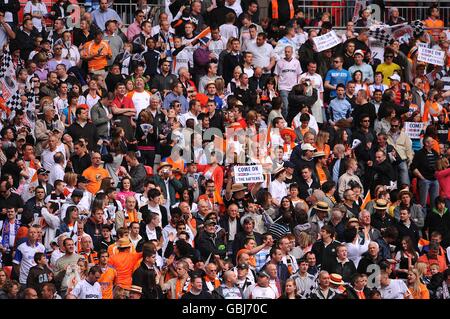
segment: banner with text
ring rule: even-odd
[[[424,123],[416,122],[405,122],[404,126],[406,135],[410,137],[412,139],[420,139],[422,131],[423,131],[424,127]]]
[[[418,61],[420,61],[440,66],[444,66],[444,60],[445,52],[440,50],[436,50],[423,47],[424,46],[419,46],[418,49]]]
[[[334,47],[342,42],[340,38],[336,35],[335,31],[331,31],[323,35],[314,37],[313,40],[316,46],[317,50],[317,52],[321,52],[330,48]]]
[[[243,166],[234,166],[234,171],[235,183],[243,183],[241,184],[251,183],[264,182],[263,170],[262,165],[247,165]]]

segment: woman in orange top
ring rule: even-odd
[[[442,98],[439,94],[437,90],[431,89],[428,95],[428,99],[425,104],[424,108],[424,112],[422,121],[427,124],[431,122],[436,122],[438,121],[438,117],[441,112],[443,112],[447,115],[447,111],[442,106],[439,102]]]
[[[430,295],[428,290],[425,284],[421,283],[419,274],[418,270],[413,268],[414,269],[409,270],[408,272],[407,281],[407,285],[415,300],[416,299],[430,299]]]

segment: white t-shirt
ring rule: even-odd
[[[227,40],[225,37],[221,36],[222,37],[218,40],[217,41],[211,40],[208,47],[210,51],[214,54],[216,59],[220,59],[219,58],[220,53],[226,49],[226,44]]]
[[[84,279],[77,284],[72,291],[72,294],[78,298],[76,299],[102,299],[102,295],[100,283],[96,282],[92,285]]]
[[[409,291],[404,281],[400,279],[391,279],[389,285],[385,287],[380,288],[379,292],[380,291],[382,299],[404,299],[404,294]]]
[[[278,84],[280,90],[291,91],[293,86],[298,85],[298,77],[302,74],[302,70],[298,59],[293,58],[289,61],[283,58],[278,61],[276,65],[274,73],[279,77]]]
[[[49,182],[53,187],[56,180],[64,180],[64,176],[65,174],[64,170],[62,166],[58,164],[54,164],[52,167],[52,169],[50,171],[49,178]]]
[[[184,67],[189,69],[189,63],[191,55],[186,49],[181,50],[176,56],[173,56],[173,60],[172,69],[173,69],[172,73],[178,75],[178,72],[181,67]]]
[[[268,67],[270,63],[270,59],[274,57],[275,57],[273,48],[270,44],[266,43],[265,43],[261,46],[257,46],[256,43],[251,42],[247,42],[247,51],[251,52],[253,55],[253,63],[254,67]]]
[[[42,2],[34,4],[30,1],[28,1],[25,6],[24,11],[24,13],[38,14],[39,13],[41,14],[41,18],[32,18],[32,21],[34,25],[39,32],[41,32],[43,27],[42,20],[43,20],[43,16],[48,13],[46,5]]]
[[[45,254],[45,248],[43,244],[37,243],[33,246],[29,245],[28,241],[21,244],[17,247],[13,262],[16,264],[20,265],[20,271],[19,282],[22,284],[26,284],[27,279],[30,268],[36,265],[34,258],[35,253],[40,252]]]
[[[257,284],[253,284],[253,285],[248,286],[244,293],[245,297],[245,299],[277,299],[278,295],[278,294],[271,286],[265,287],[261,287]]]
[[[96,95],[96,97],[91,96],[93,95],[87,94],[86,99],[86,104],[87,104],[89,108],[89,110],[88,114],[90,118],[90,112],[92,108],[95,104],[97,104],[100,99],[100,96],[98,95]]]
[[[271,182],[269,186],[269,192],[271,193],[272,197],[273,198],[280,202],[283,197],[287,196],[287,187],[286,183],[282,182],[277,181],[279,180],[275,180]]]
[[[317,89],[319,93],[325,92],[324,91],[323,82],[322,78],[319,74],[315,73],[312,75],[308,72],[304,72],[300,77],[300,83],[303,79],[307,79],[311,81],[311,86],[312,84],[313,88]]]
[[[220,26],[219,29],[221,36],[227,39],[233,38],[231,37],[238,38],[239,36],[239,30],[235,25],[231,24],[224,24]]]
[[[139,113],[150,105],[150,100],[151,96],[149,92],[145,91],[141,92],[134,91],[131,97],[135,107],[136,111],[136,118],[138,117]]]

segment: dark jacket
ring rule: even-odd
[[[107,116],[107,113],[103,107],[100,102],[98,102],[91,108],[90,113],[92,121],[92,123],[96,126],[99,137],[105,138],[109,138],[110,136],[110,131],[109,133],[110,128],[109,123],[110,121]]]
[[[102,237],[102,233],[101,229],[102,227],[102,223],[95,223],[93,219],[89,218],[87,222],[85,223],[84,228],[84,232],[90,235],[92,239],[94,247],[94,250],[99,251],[101,248]]]
[[[336,259],[337,248],[339,244],[338,242],[333,240],[329,245],[325,247],[324,243],[321,239],[313,244],[311,251],[315,254],[317,263],[317,265],[328,265],[335,259]]]
[[[443,235],[443,245],[450,245],[450,213],[448,209],[449,208],[445,208],[445,213],[441,216],[437,212],[435,208],[427,213],[425,220],[425,224],[423,229],[428,231],[429,236],[431,236],[431,232],[438,231]]]
[[[322,270],[326,270],[330,273],[334,273],[338,274],[342,276],[344,281],[348,283],[352,281],[352,277],[356,272],[357,271],[353,261],[349,260],[343,263],[338,262],[337,258],[332,259],[327,265],[323,265]]]
[[[182,183],[175,178],[174,178],[169,181],[170,205],[174,205],[176,202],[176,192],[180,193],[181,192],[183,187]],[[161,188],[165,198],[168,198],[167,193],[167,191],[165,183],[161,177],[155,173],[154,178],[155,184],[159,185]]]
[[[384,217],[385,218],[382,218],[380,213],[376,212],[372,214],[371,221],[371,226],[381,231],[381,230],[386,228],[390,226],[394,226],[395,224],[394,220],[387,212]]]
[[[156,270],[149,269],[147,265],[142,261],[139,267],[133,272],[132,277],[132,284],[142,287],[142,295],[141,299],[162,299],[163,295],[160,287],[156,284],[155,290],[150,288],[150,280],[151,272],[153,272]]]
[[[224,258],[226,254],[226,245],[222,238],[214,234],[210,234],[205,231],[201,231],[197,237],[195,241],[195,247],[200,251],[202,258],[207,259],[211,256],[212,259],[214,255],[218,255],[222,258]]]
[[[311,194],[312,196],[312,192],[317,189],[320,189],[320,185],[313,177],[313,181],[310,187],[302,178],[298,178],[299,191],[299,195],[298,196],[302,199],[306,200]]]
[[[248,236],[244,231],[242,231],[236,234],[232,246],[233,256],[233,260],[234,262],[234,258],[239,250],[243,248],[245,240]],[[258,246],[262,244],[262,235],[256,232],[253,232],[253,236]]]
[[[37,265],[32,267],[31,267],[28,274],[26,286],[28,288],[33,288],[40,296],[40,293],[42,289],[42,287],[45,283],[50,282],[48,275],[53,272],[46,265],[42,268]]]
[[[431,161],[427,155],[427,151],[423,146],[423,148],[416,152],[413,159],[411,166],[411,170],[418,169],[425,179],[433,181],[437,179],[436,178],[434,174],[436,169],[435,164],[436,163],[439,156],[436,151],[432,148],[431,152],[434,156],[434,163]]]
[[[289,125],[293,119],[299,112],[302,105],[306,105],[310,107],[317,101],[318,97],[318,93],[317,89],[313,89],[313,92],[311,96],[304,95],[302,94],[298,94],[293,90],[290,91],[288,97],[288,115],[286,120]]]
[[[399,248],[403,237],[408,236],[412,239],[415,248],[417,249],[420,236],[419,230],[415,222],[411,220],[411,223],[409,228],[403,223],[399,220],[395,225],[398,231],[398,238],[397,243]]]
[[[67,133],[72,137],[74,142],[77,142],[80,138],[84,138],[88,143],[88,147],[90,151],[95,150],[99,138],[97,129],[95,125],[89,122],[83,127],[77,122],[75,122],[69,126],[67,130]]]
[[[227,239],[228,241],[229,227],[229,217],[230,216],[226,215],[220,219],[219,224],[225,231],[227,235]],[[243,231],[243,229],[241,224],[239,220],[239,218],[237,218],[236,223],[236,234],[237,234]]]
[[[168,218],[168,214],[167,210],[164,206],[160,205],[159,204],[159,208],[161,212],[161,221],[162,227],[165,227],[168,223],[169,222]],[[143,220],[146,220],[146,214],[147,216],[150,212],[149,208],[148,210],[148,205],[146,205],[142,207],[138,210],[141,212]],[[141,225],[141,229],[142,231],[142,227]]]
[[[233,72],[236,66],[243,64],[243,55],[240,53],[236,55],[235,56],[232,52],[228,53],[224,56],[223,65],[223,74],[222,74],[226,84],[227,84],[231,81],[233,74]]]
[[[146,180],[147,174],[146,169],[142,163],[140,163],[136,166],[132,167],[131,168],[129,173],[131,177],[131,187],[134,192],[139,193],[143,193],[144,184],[145,178]]]
[[[374,128],[375,119],[377,118],[375,106],[371,103],[370,102],[362,105],[355,104],[352,112],[353,124],[354,127],[358,127],[360,124],[361,119],[363,115],[368,115],[370,119],[370,128]]]
[[[374,259],[366,252],[363,256],[358,265],[357,272],[361,274],[364,274],[369,275],[373,273],[375,269],[369,269],[367,268],[371,265],[375,265],[382,266],[383,264],[387,264],[387,262],[379,253],[377,257],[377,258]]]

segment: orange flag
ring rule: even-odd
[[[361,206],[361,209],[365,209],[365,208],[369,201],[370,202],[372,200],[370,192],[370,190],[369,190],[365,197]]]

